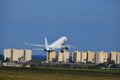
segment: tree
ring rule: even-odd
[[[53,58],[52,61],[53,62],[57,62],[57,59]]]
[[[19,63],[20,62],[23,61],[24,57],[22,56],[18,58]]]
[[[7,62],[10,62],[10,60],[7,56],[5,61]]]
[[[115,60],[111,60],[111,63],[114,64],[115,64]]]

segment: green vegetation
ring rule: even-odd
[[[120,70],[108,70],[92,69],[75,69],[59,68],[0,68],[0,80],[119,80],[120,78]]]

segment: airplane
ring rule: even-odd
[[[49,46],[46,36],[45,39],[45,45],[33,44],[29,44],[25,42],[25,45],[29,45],[37,47],[41,47],[39,48],[35,48],[35,50],[44,50],[46,52],[51,52],[57,50],[55,49],[60,49],[62,53],[64,50],[67,50],[73,46],[67,45],[65,45],[65,43],[67,40],[68,39],[64,36],[63,36],[57,40],[50,45]]]

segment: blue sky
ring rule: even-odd
[[[30,43],[35,43],[44,44],[44,37],[47,37],[49,43],[51,43],[61,36],[65,36],[69,39],[68,40],[67,44],[70,44],[76,46],[75,48],[71,50],[78,50],[85,51],[89,50],[94,51],[102,51],[100,50],[107,51],[111,51],[115,50],[116,51],[120,51],[120,5],[120,0],[0,0],[0,53],[3,53],[3,49],[6,48],[13,48],[22,49],[26,48],[30,49],[34,48],[30,46],[25,46],[24,41],[26,41]],[[33,51],[33,54],[46,54],[42,51]]]

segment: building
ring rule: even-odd
[[[64,52],[59,51],[58,54],[58,62],[69,62],[69,52],[67,51],[62,51]]]
[[[77,63],[81,61],[80,58],[80,56],[81,52],[79,51],[74,51],[72,54],[72,60],[73,62],[77,62]]]
[[[31,50],[25,49],[17,50],[19,49],[4,49],[4,60],[8,60],[7,59],[10,61],[16,61],[23,62],[30,61],[31,60],[32,52]]]
[[[116,57],[116,64],[120,64],[120,53],[119,51]]]
[[[50,52],[47,52],[47,62],[53,62],[56,58],[56,52],[54,51]]]
[[[108,57],[108,53],[103,51],[99,51],[101,52],[97,52],[96,55],[96,63],[98,64],[102,63],[107,62]]]
[[[81,61],[82,63],[86,63],[87,61],[87,52],[81,52]]]
[[[94,63],[95,61],[95,52],[89,51],[87,51],[87,63]]]
[[[110,58],[111,62],[114,62],[116,64],[120,64],[120,53],[119,52],[111,51],[110,54]]]
[[[74,51],[72,54],[72,61],[74,62],[81,63],[79,62],[83,63],[86,63],[87,59],[87,53],[86,52]]]

